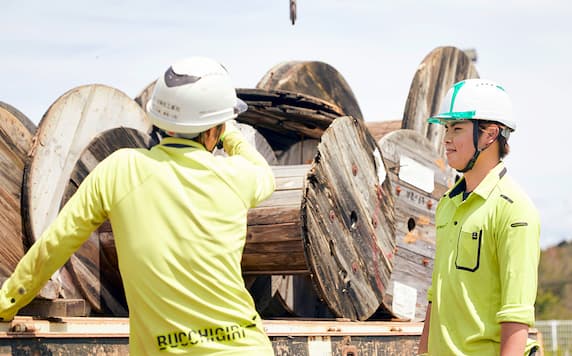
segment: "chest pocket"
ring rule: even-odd
[[[483,229],[474,228],[467,231],[464,228],[460,231],[457,243],[457,248],[455,261],[455,265],[457,269],[474,272],[479,268]]]

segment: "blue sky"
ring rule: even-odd
[[[79,85],[97,83],[110,85],[134,97],[174,60],[191,55],[203,55],[218,59],[230,70],[237,87],[254,87],[267,70],[279,62],[293,60],[319,60],[329,63],[340,71],[354,91],[366,121],[401,119],[412,78],[419,63],[435,47],[446,45],[476,49],[478,54],[477,68],[481,77],[493,79],[503,84],[511,94],[518,122],[517,132],[511,137],[511,153],[506,161],[510,171],[530,195],[540,211],[542,222],[541,245],[546,247],[572,237],[572,158],[572,119],[567,105],[572,99],[572,21],[572,1],[496,1],[462,1],[298,0],[298,22],[292,27],[288,15],[288,0],[197,1],[167,0],[160,2],[147,0],[49,1],[3,0],[0,15],[0,100],[17,108],[38,124],[43,114],[60,95]]]

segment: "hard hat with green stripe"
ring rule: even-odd
[[[481,79],[468,79],[457,83],[451,87],[442,101],[440,113],[428,119],[429,123],[445,124],[446,121],[457,120],[484,120],[497,122],[505,126],[511,131],[516,130],[516,124],[513,118],[512,111],[512,105],[509,97],[504,88],[500,85],[492,81]],[[507,133],[503,136],[508,137],[508,131]]]

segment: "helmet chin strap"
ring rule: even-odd
[[[488,148],[492,143],[492,142],[488,144],[484,147],[481,149],[478,148],[478,144],[479,134],[478,136],[479,129],[479,125],[478,120],[472,120],[473,124],[473,142],[475,150],[475,153],[464,168],[459,170],[460,169],[456,170],[461,173],[465,173],[473,168],[481,152]]]

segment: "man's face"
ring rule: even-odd
[[[475,153],[475,150],[473,140],[473,123],[468,120],[459,120],[457,121],[450,121],[445,124],[445,134],[444,138],[445,150],[449,166],[455,169],[460,170],[464,168]]]

